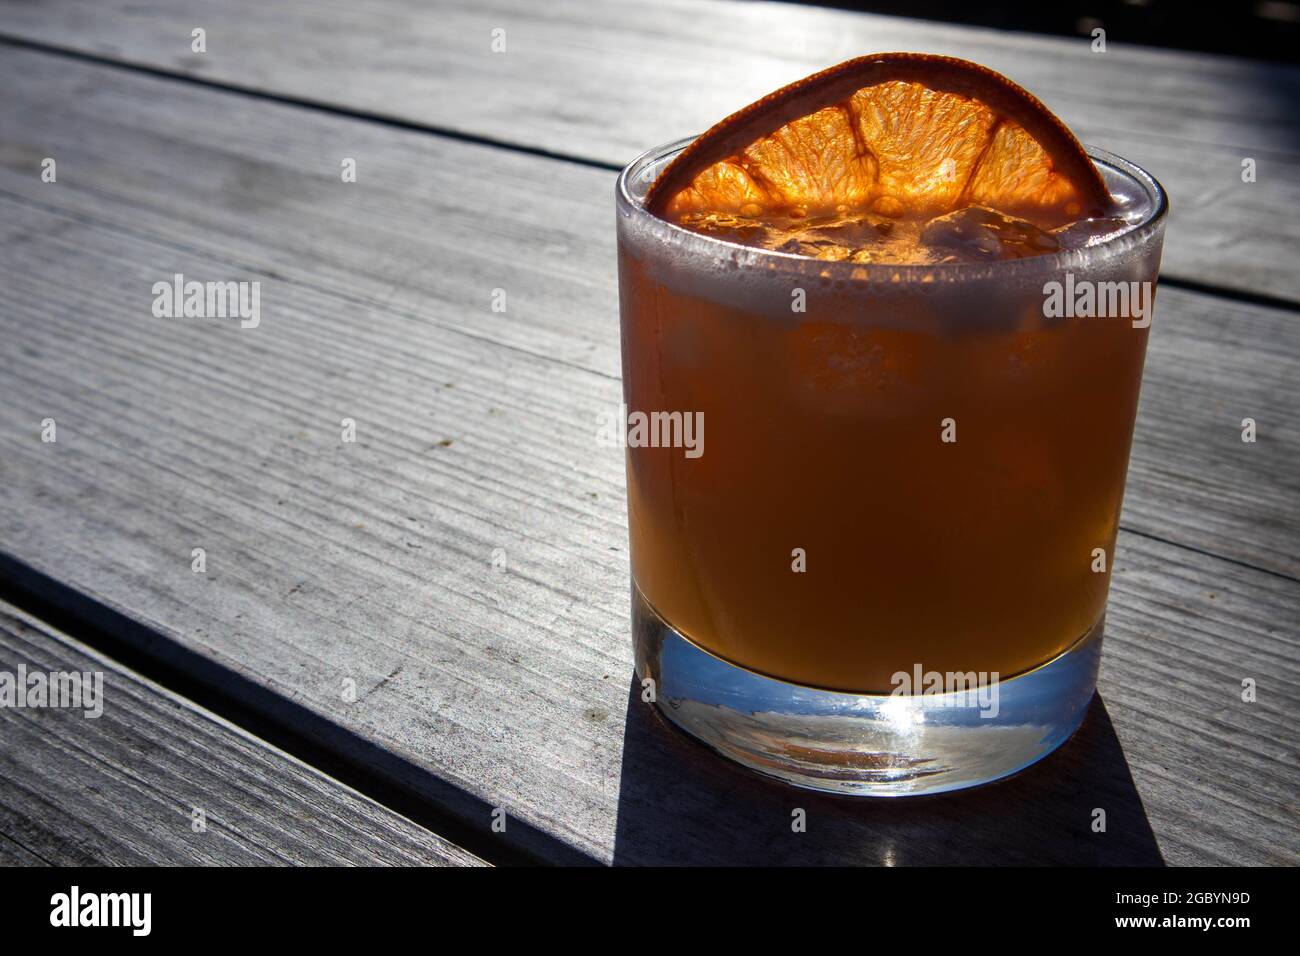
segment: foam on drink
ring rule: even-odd
[[[972,204],[931,217],[909,213],[901,202],[886,196],[887,201],[875,200],[869,208],[852,208],[845,203],[818,215],[799,209],[770,213],[754,202],[733,213],[724,209],[684,212],[675,218],[675,223],[700,234],[748,246],[825,261],[864,264],[925,265],[1003,261],[1090,247],[1119,237],[1150,213],[1148,194],[1114,170],[1100,169],[1113,197],[1104,215],[1090,216],[1052,227],[984,205]]]

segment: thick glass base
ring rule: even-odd
[[[665,717],[718,752],[757,772],[812,790],[869,796],[895,796],[944,792],[978,785],[1012,774],[1045,756],[1068,739],[1081,723],[1095,687],[1102,641],[1103,621],[1066,652],[1037,669],[975,691],[904,696],[862,695],[811,688],[762,676],[722,660],[696,646],[664,621],[634,585],[632,597],[636,670],[639,680],[653,679],[656,704]]]

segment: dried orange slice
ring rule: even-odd
[[[884,53],[850,60],[776,91],[724,119],[692,143],[661,173],[646,197],[650,211],[670,221],[745,242],[769,223],[818,222],[820,231],[839,237],[847,228],[888,233],[895,222],[921,223],[974,205],[1023,219],[1042,231],[1106,212],[1111,203],[1104,181],[1072,132],[1034,96],[998,73],[968,61],[950,57],[910,53]],[[1030,242],[1026,255],[1043,251]]]

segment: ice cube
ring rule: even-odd
[[[930,220],[922,230],[921,242],[940,254],[945,254],[945,261],[974,262],[1025,258],[1058,251],[1060,244],[1054,236],[1027,221],[1003,214],[985,207],[973,205]]]
[[[895,223],[887,218],[867,213],[853,215],[829,216],[806,220],[785,220],[768,223],[769,231],[763,244],[774,250],[825,260],[838,261],[849,259],[856,261],[870,261],[894,230]]]
[[[850,257],[853,251],[850,247],[825,239],[819,239],[808,241],[792,238],[774,247],[777,251],[805,256],[830,261],[841,261]]]
[[[1052,234],[1064,249],[1080,249],[1099,244],[1113,237],[1128,228],[1129,224],[1125,219],[1113,217],[1100,217],[1080,220],[1053,230]]]
[[[680,224],[686,228],[722,239],[750,245],[763,245],[769,237],[769,228],[767,224],[756,219],[724,213],[706,212],[687,214],[681,217]]]
[[[809,221],[802,231],[812,240],[828,240],[847,246],[862,246],[871,244],[891,234],[894,228],[894,222],[890,219],[868,213],[825,218]]]

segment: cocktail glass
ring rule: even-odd
[[[823,261],[739,244],[684,229],[648,213],[643,204],[649,185],[690,139],[648,151],[622,171],[616,195],[635,661],[644,693],[673,724],[745,766],[800,786],[836,792],[886,796],[955,790],[1009,775],[1053,751],[1079,727],[1094,692],[1109,583],[1164,230],[1167,199],[1154,177],[1116,155],[1088,149],[1116,201],[1117,222],[1101,229],[1082,224],[1062,251],[1020,259],[919,265]]]

